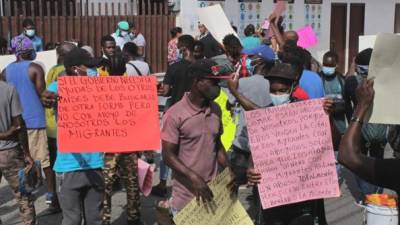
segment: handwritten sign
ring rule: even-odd
[[[217,176],[214,180],[209,183],[209,186],[214,196],[214,202],[206,206],[203,204],[198,205],[197,200],[193,199],[185,208],[180,211],[174,219],[176,225],[225,225],[253,225],[252,221],[239,201],[236,197],[232,197],[230,192],[227,188],[227,186],[231,180],[229,169],[225,169],[222,173]]]
[[[250,146],[255,167],[262,175],[262,179],[258,188],[263,208],[265,209],[277,206],[309,200],[331,197],[337,197],[340,195],[332,142],[329,119],[325,113],[322,106],[323,104],[321,99],[317,99],[252,111],[246,112],[245,115],[248,129]]]
[[[298,46],[305,48],[310,48],[318,44],[318,39],[314,31],[311,26],[306,26],[296,31],[299,37],[298,44]]]
[[[60,98],[58,106],[58,125],[59,151],[64,152],[123,152],[153,150],[160,148],[160,134],[156,85],[156,79],[154,76],[138,77],[101,77],[67,76],[58,78],[58,87]]]
[[[235,138],[236,130],[236,125],[234,120],[232,117],[231,113],[226,107],[228,101],[228,97],[226,93],[221,89],[220,94],[214,101],[216,103],[220,106],[222,113],[222,117],[221,117],[223,128],[223,133],[221,136],[221,141],[226,151],[230,151],[232,145]]]

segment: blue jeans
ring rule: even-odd
[[[162,180],[166,181],[168,178],[170,169],[169,168],[165,163],[162,157],[162,153],[161,155],[160,166],[160,180]]]

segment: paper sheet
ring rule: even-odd
[[[228,169],[225,169],[222,173],[217,176],[214,180],[209,183],[209,186],[213,193],[214,197],[213,204],[208,204],[209,208],[206,208],[203,203],[199,206],[195,198],[183,209],[182,209],[174,219],[175,225],[254,225],[247,213],[237,198],[231,198],[230,192],[227,188],[228,183],[232,180]]]
[[[221,44],[224,37],[229,34],[234,34],[237,36],[224,12],[222,8],[219,4],[215,5],[201,8],[198,8],[197,13],[199,17],[200,23],[204,24],[216,40]]]
[[[400,36],[395,34],[378,34],[372,55],[369,70],[369,77],[375,77],[374,87],[375,91],[375,97],[370,119],[369,120],[370,123],[387,124],[400,124],[400,106],[399,102],[400,94],[400,78],[399,74],[400,68],[400,53],[399,49],[400,43]]]
[[[45,73],[45,76],[47,76],[48,72],[51,68],[57,64],[57,57],[56,50],[49,50],[51,51],[47,51],[39,52],[38,51],[37,56],[34,62],[37,63],[42,66],[43,69]],[[0,56],[0,71],[1,71],[7,67],[7,65],[17,60],[15,55],[3,55],[5,56]]]
[[[146,162],[141,159],[138,159],[138,175],[139,187],[144,196],[149,196],[152,190],[153,181],[154,171],[152,167]]]
[[[258,186],[261,202],[264,209],[308,200],[332,197],[337,197],[340,195],[334,157],[330,124],[328,116],[323,109],[323,100],[317,99],[288,104],[280,106],[245,112],[246,119],[249,136],[250,147],[254,163],[255,169],[261,173],[262,177],[261,182]]]
[[[57,125],[58,131],[58,142],[60,152],[110,152],[114,153],[153,150],[159,149],[160,145],[160,126],[158,108],[158,102],[155,76],[130,77],[124,76],[94,77],[80,76],[63,76],[58,79],[58,88],[60,99],[58,102],[58,121]]]

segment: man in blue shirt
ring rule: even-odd
[[[25,36],[29,38],[32,42],[34,46],[35,51],[38,52],[43,51],[43,42],[41,38],[36,35],[36,27],[34,23],[31,19],[27,18],[25,19],[24,19],[23,23],[22,23],[24,31],[23,32],[21,35],[21,36]]]
[[[81,225],[84,217],[87,225],[102,225],[102,216],[104,185],[104,180],[102,170],[103,164],[103,153],[58,153],[53,170],[57,173],[57,187],[60,205],[62,210],[63,218],[62,225]],[[76,48],[66,54],[64,61],[67,75],[87,75],[87,71],[97,66],[100,62],[92,57],[84,49]],[[55,107],[57,103],[57,94],[58,89],[56,81],[49,85],[48,90],[42,94],[42,103],[47,107]]]
[[[306,58],[307,56],[304,49],[298,47],[294,41],[287,41],[282,48],[281,52],[278,53],[280,60],[285,63],[289,63],[293,64],[301,75],[299,81],[300,86],[307,94],[310,99],[315,99],[324,97],[325,95],[324,89],[321,77],[316,73],[310,70],[306,69]]]

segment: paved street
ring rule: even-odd
[[[341,198],[329,199],[325,201],[327,219],[329,225],[362,225],[362,209],[354,204],[354,196],[358,194],[354,188],[354,177],[345,169],[344,174],[345,179],[341,187],[342,194]],[[18,214],[18,210],[16,202],[13,198],[11,190],[7,187],[7,183],[3,180],[0,185],[0,215],[4,225],[22,225],[21,221]],[[35,203],[40,225],[56,225],[61,224],[61,214],[50,215],[46,215],[46,208],[44,194],[46,190],[42,188],[36,195],[37,199]],[[121,192],[117,192],[113,197],[113,202],[112,215],[113,225],[126,225],[126,216],[124,212],[124,207],[126,203],[125,197],[125,193]],[[156,215],[154,206],[161,198],[149,197],[147,198],[142,198],[142,208],[143,218],[146,225],[156,225]],[[246,209],[248,209],[250,215],[254,215],[254,211],[250,209],[246,199],[251,193],[251,189],[243,189],[240,194],[240,198]],[[154,183],[158,183],[158,174],[155,177]],[[389,157],[391,154],[389,150],[386,153]]]

